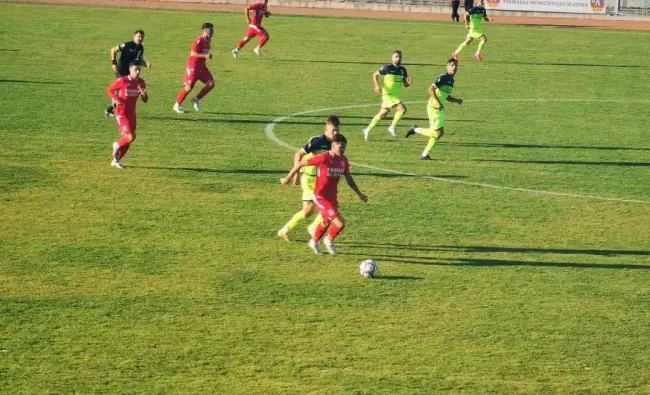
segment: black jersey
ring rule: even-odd
[[[120,56],[117,67],[118,69],[117,73],[122,76],[129,75],[129,64],[133,61],[139,61],[143,58],[144,48],[142,44],[137,44],[133,41],[129,41],[119,45],[120,52]]]

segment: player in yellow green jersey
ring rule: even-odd
[[[401,65],[403,55],[400,50],[395,50],[392,55],[392,64],[388,64],[383,66],[372,75],[375,92],[382,95],[382,103],[379,113],[373,118],[368,126],[363,131],[365,140],[369,140],[371,131],[375,128],[379,121],[385,119],[392,108],[396,108],[396,112],[392,122],[388,130],[392,137],[397,138],[396,127],[399,122],[407,110],[399,95],[402,86],[407,87],[411,86],[412,80],[408,76],[406,68]],[[379,76],[383,76],[383,82],[380,88]]]
[[[414,125],[406,132],[405,137],[407,138],[417,133],[430,137],[428,143],[421,155],[421,160],[431,160],[429,154],[431,150],[437,142],[444,134],[445,110],[443,103],[446,101],[454,102],[458,104],[463,104],[463,99],[452,97],[451,93],[454,87],[454,77],[458,70],[458,61],[454,59],[449,59],[446,68],[446,73],[440,75],[434,83],[430,86],[428,90],[430,97],[427,106],[427,112],[430,124],[429,128],[420,128]]]
[[[483,47],[488,40],[482,30],[482,21],[490,21],[487,15],[486,10],[483,6],[483,0],[477,0],[477,5],[466,11],[464,21],[465,19],[465,25],[468,30],[467,36],[464,42],[452,53],[452,57],[457,60],[461,51],[475,39],[479,39],[480,40],[477,51],[474,56],[478,62],[483,60],[481,53]]]
[[[289,232],[297,226],[302,220],[311,216],[315,210],[315,205],[312,200],[315,186],[317,171],[316,166],[306,166],[301,168],[300,173],[300,179],[297,173],[294,179],[294,184],[300,184],[302,189],[302,198],[303,206],[302,210],[298,212],[287,222],[283,228],[278,231],[278,235],[287,241],[290,241]],[[339,134],[340,119],[336,116],[332,115],[327,119],[324,133],[319,136],[315,136],[310,139],[305,146],[296,152],[294,156],[294,164],[300,163],[303,158],[308,159],[316,155],[329,151],[335,136]],[[316,218],[308,228],[308,232],[311,234],[319,224],[323,222],[322,217],[319,213]],[[346,139],[341,135],[344,141]]]

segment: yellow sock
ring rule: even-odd
[[[367,128],[367,129],[371,130],[374,129],[381,119],[379,115],[376,115],[371,121]]]
[[[318,226],[323,223],[323,219],[320,213],[319,213],[314,220],[308,227],[308,231],[310,234],[314,234],[313,233],[317,226]]]
[[[478,45],[478,48],[476,53],[479,55],[482,50],[483,46],[485,45],[485,41],[480,41]]]
[[[438,141],[438,137],[432,137],[434,136],[430,137],[427,145],[425,148],[425,149],[422,154],[423,157],[428,155],[430,151],[431,151],[437,142]]]
[[[289,231],[290,231],[297,226],[299,222],[305,219],[305,215],[303,211],[302,210],[294,214],[294,215],[287,223],[287,224],[282,228],[288,232]]]
[[[392,122],[391,127],[396,127],[397,123],[401,120],[404,114],[403,112],[398,112],[400,111],[396,112]]]

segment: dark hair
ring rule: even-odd
[[[129,63],[129,68],[133,66],[142,66],[142,62],[139,60],[134,60],[130,62]]]
[[[398,53],[401,55],[403,55],[402,51],[398,49],[397,49],[393,51],[393,54]]]
[[[338,126],[340,125],[340,121],[337,115],[330,115],[327,119],[327,124],[332,124],[330,125]]]
[[[214,25],[211,23],[207,22],[202,25],[202,29],[213,29]]]
[[[347,140],[344,136],[340,134],[336,134],[332,140],[332,142],[336,142],[340,143],[347,144]]]
[[[145,35],[144,31],[139,29],[140,30],[136,30],[133,34],[134,36],[139,33],[143,36],[145,36]]]
[[[447,62],[447,64],[449,64],[453,63],[457,65],[458,65],[458,60],[454,59],[455,58],[450,58]]]

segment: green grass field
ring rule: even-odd
[[[250,44],[235,61],[229,52],[245,31],[242,14],[0,4],[0,112],[0,394],[172,394],[650,394],[650,239],[650,144],[647,137],[650,78],[647,50],[650,33],[578,29],[488,25],[484,64],[472,60],[473,45],[462,54],[454,95],[468,100],[463,106],[447,104],[447,134],[433,152],[431,163],[418,160],[426,138],[390,140],[384,121],[367,143],[360,132],[379,107],[370,76],[399,47],[415,84],[402,93],[410,108],[399,129],[402,134],[411,123],[426,124],[427,87],[444,69],[445,60],[465,35],[460,24],[275,16],[265,23],[272,37],[262,59],[253,56]],[[303,111],[326,109],[285,119],[272,129],[276,138],[295,148],[321,131],[327,114],[339,114],[358,185],[373,199],[366,206],[342,182],[340,201],[348,226],[337,242],[340,255],[315,257],[308,247],[304,222],[288,244],[275,233],[300,207],[298,187],[280,187],[279,178],[290,168],[293,152],[268,138],[264,131],[272,120]],[[118,135],[115,121],[103,117],[111,77],[109,48],[129,39],[134,29],[146,30],[146,57],[154,67],[143,71],[151,101],[138,104],[138,136],[120,171],[110,167],[111,145]],[[174,114],[170,109],[181,86],[188,50],[206,19],[216,24],[211,67],[218,86],[203,102],[203,113]],[[368,258],[378,261],[382,277],[367,281],[358,274],[359,261]]]

